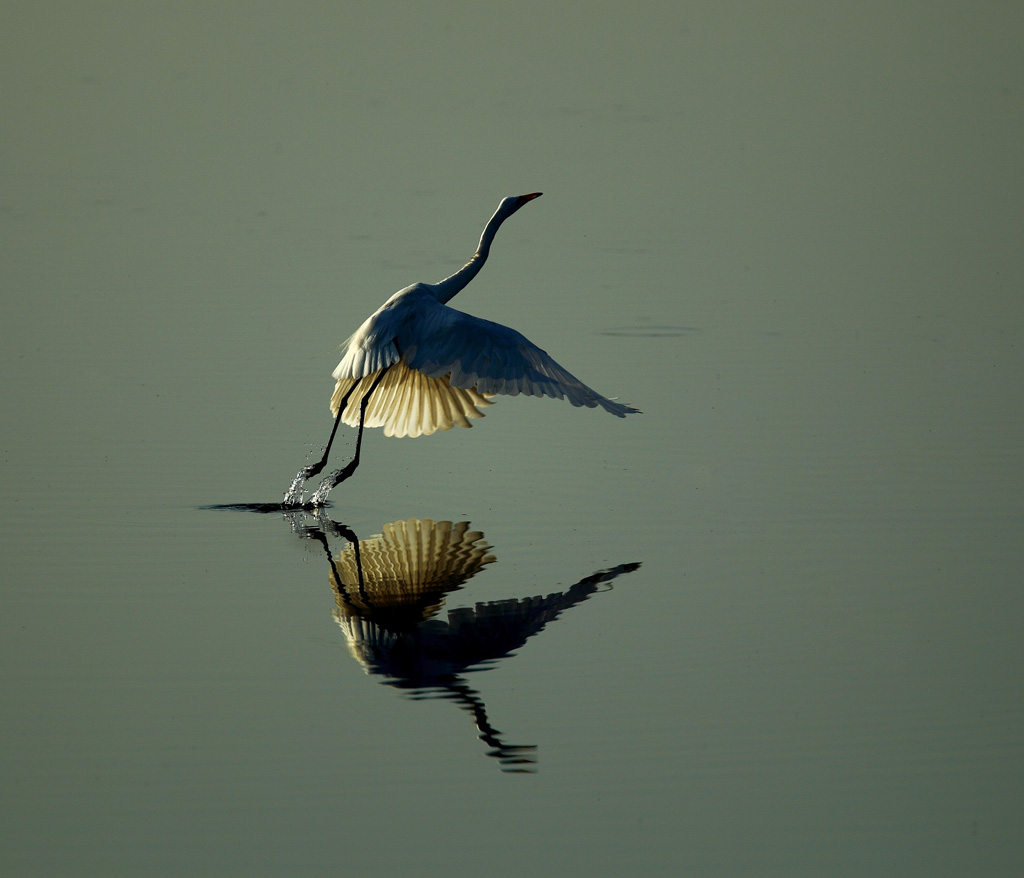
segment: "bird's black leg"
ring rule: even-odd
[[[365,414],[370,398],[381,382],[388,370],[389,366],[380,372],[367,392],[363,397],[360,404],[360,414],[356,445],[354,457],[344,468],[337,470],[323,480],[310,499],[311,504],[316,505],[325,501],[329,493],[336,485],[349,478],[355,471],[359,464],[362,437],[364,428]],[[326,460],[326,452],[324,459],[313,473],[319,472]],[[344,408],[344,399],[339,412],[338,421]],[[332,430],[332,440],[334,434]]]
[[[301,480],[305,480],[320,473],[326,465],[334,439],[349,397],[359,382],[356,382],[349,390],[342,399],[340,403],[337,416],[336,415],[330,436],[320,461],[315,464],[306,467],[301,470],[299,474]]]
[[[283,507],[303,507],[303,483],[308,479],[320,473],[325,467],[329,457],[330,451],[349,398],[359,384],[357,380],[341,400],[328,442],[319,461],[302,469],[297,473],[284,497]],[[388,369],[384,368],[377,377],[361,402],[359,431],[355,459],[345,470],[352,470],[342,477],[336,473],[338,483],[348,477],[358,464],[359,446],[361,440],[364,417],[369,398],[379,384]],[[315,504],[324,500],[330,489],[321,485],[310,502]]]
[[[285,494],[282,506],[288,508],[303,506],[304,483],[307,479],[321,472],[326,465],[334,439],[349,397],[358,385],[358,380],[352,386],[342,399],[332,429],[328,442],[320,460],[315,464],[302,468],[293,479],[288,490]]]

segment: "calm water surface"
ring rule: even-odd
[[[204,12],[133,5],[12,12],[3,39],[5,149],[0,196],[3,560],[0,872],[6,875],[480,875],[1017,875],[1023,859],[1022,524],[1024,405],[1020,29],[1016,5],[809,10],[794,3],[755,15],[718,4],[601,12],[592,22],[530,3],[466,15],[463,7]],[[210,506],[272,503],[327,438],[334,348],[395,289],[457,269],[502,195],[544,190],[501,230],[487,268],[453,305],[518,328],[599,391],[644,410],[625,421],[549,400],[501,399],[473,429],[408,441],[367,433],[360,470],[320,516]]]

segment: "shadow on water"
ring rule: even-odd
[[[235,504],[204,508],[280,513],[299,538],[317,541],[324,550],[336,604],[333,616],[344,634],[351,654],[368,675],[380,677],[382,683],[403,691],[413,700],[442,699],[451,701],[472,717],[481,739],[504,772],[528,773],[536,770],[536,746],[509,744],[490,722],[484,700],[462,675],[492,668],[569,609],[610,588],[613,580],[640,567],[639,563],[624,564],[592,574],[563,591],[547,595],[478,602],[475,606],[447,610],[445,619],[438,617],[448,595],[462,588],[467,581],[496,560],[481,532],[470,530],[469,523],[412,519],[385,524],[382,533],[360,540],[350,528],[329,518],[323,509],[282,511],[281,504]],[[340,553],[333,553],[329,540],[340,537],[348,543]]]

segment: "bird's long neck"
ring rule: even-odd
[[[446,303],[465,287],[478,274],[489,254],[489,249],[499,227],[509,214],[505,212],[503,204],[492,216],[486,225],[481,235],[476,251],[470,261],[455,273],[433,286],[437,299],[442,303]]]

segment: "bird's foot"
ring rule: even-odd
[[[302,507],[305,503],[305,491],[304,482],[308,477],[306,473],[307,469],[305,468],[296,474],[284,496],[282,504],[284,508],[291,508]]]
[[[329,493],[336,484],[332,475],[324,478],[316,490],[311,496],[309,502],[311,506],[318,506],[326,503]]]
[[[310,505],[315,506],[320,505],[326,502],[330,492],[336,486],[350,477],[355,471],[358,465],[358,459],[352,461],[342,469],[334,472],[323,479],[318,487],[309,500]]]
[[[296,474],[284,496],[283,506],[287,508],[301,507],[307,505],[303,483],[307,480],[319,474],[325,467],[327,459],[322,459],[316,463],[303,468]],[[316,493],[320,494],[320,488]]]

